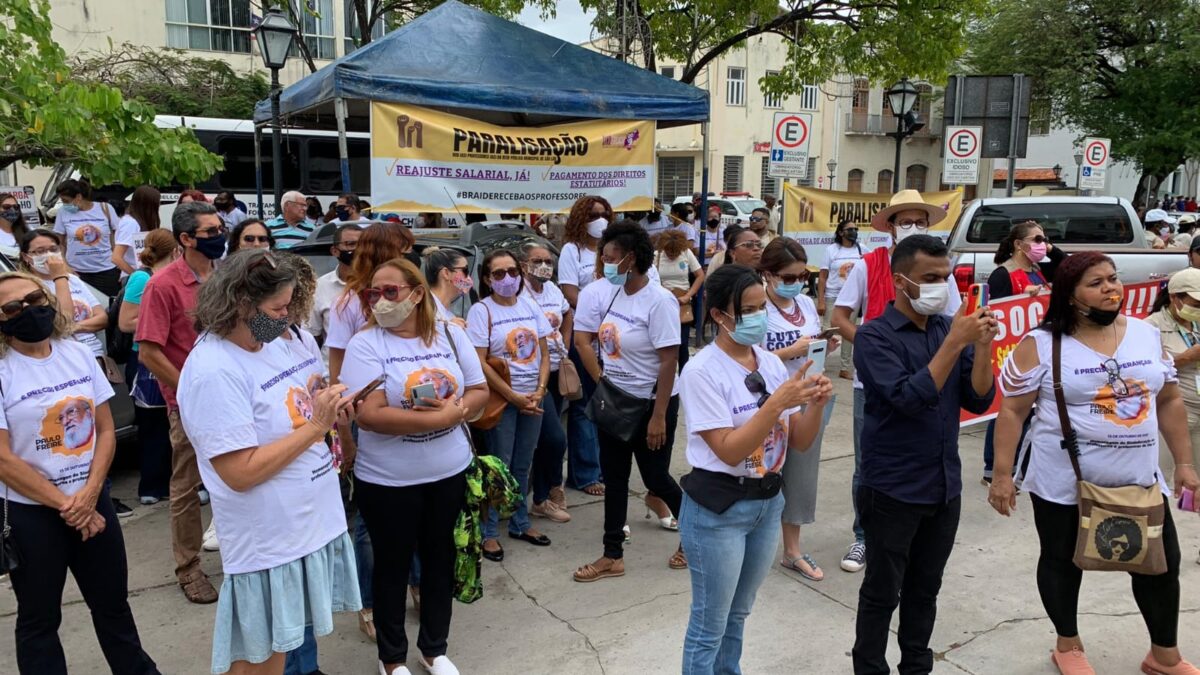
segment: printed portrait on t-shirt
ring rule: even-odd
[[[853,268],[855,263],[854,261],[849,261],[851,262],[846,262],[840,265],[837,272],[838,277],[844,280],[848,277],[848,275]]]
[[[1151,390],[1143,381],[1125,378],[1125,396],[1118,396],[1111,385],[1107,384],[1098,389],[1092,405],[1093,412],[1101,414],[1106,421],[1127,428],[1132,428],[1141,424],[1147,420],[1151,407]]]
[[[78,299],[72,299],[73,309],[73,321],[77,323],[81,322],[90,318],[92,313],[91,307],[85,301]]]
[[[457,390],[457,382],[453,375],[444,369],[423,367],[417,370],[410,372],[405,381],[404,396],[404,401],[411,401],[413,389],[419,385],[428,384],[434,385],[435,393],[438,399],[444,400],[453,397]]]
[[[89,224],[83,224],[77,228],[74,234],[74,238],[79,242],[89,247],[98,245],[102,239],[102,233],[96,226]]]
[[[561,324],[561,315],[556,312],[544,312],[547,321],[552,329],[556,331],[558,330]]]
[[[511,362],[518,364],[527,364],[533,362],[537,354],[537,337],[530,329],[523,327],[517,327],[508,333],[506,340],[506,351]]]
[[[614,323],[604,323],[599,327],[598,340],[604,356],[615,358],[621,358],[620,343],[620,331]]]
[[[769,472],[779,472],[784,461],[787,447],[788,433],[786,420],[780,419],[764,440],[763,444],[744,460],[746,468],[761,476]]]
[[[328,386],[328,382],[324,375],[320,373],[315,373],[310,375],[306,382],[306,388],[310,396],[314,398],[316,394]]]
[[[91,399],[79,396],[72,396],[58,401],[47,410],[43,418],[40,437],[36,442],[37,450],[46,449],[53,453],[62,455],[79,456],[94,450],[95,425],[93,405]]]
[[[307,388],[297,387],[290,387],[286,394],[286,403],[289,416],[292,422],[293,429],[298,429],[311,419],[313,412],[312,396]]]

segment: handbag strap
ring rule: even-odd
[[[0,537],[7,538],[11,532],[11,527],[9,517],[9,501],[8,497],[9,489],[8,483],[6,481],[5,486],[3,504],[3,517],[4,523],[2,531],[0,531]],[[0,405],[3,405],[3,395],[4,395],[2,382],[0,382]]]
[[[1062,448],[1067,452],[1078,481],[1083,480],[1078,458],[1079,452],[1077,435],[1070,421],[1061,376],[1062,362],[1062,334],[1054,331],[1052,342],[1052,365],[1053,387],[1063,439],[1061,443]]]
[[[462,365],[458,350],[454,340],[449,331],[449,323],[442,320],[444,334],[454,354],[456,361],[459,365],[461,371]],[[460,425],[466,437],[473,456],[478,456],[478,452],[473,442],[470,430],[466,422],[460,422]],[[489,313],[489,328],[490,326],[490,311]]]

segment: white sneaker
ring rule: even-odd
[[[403,664],[393,670],[390,675],[411,675],[411,671]],[[379,671],[380,675],[389,675],[385,669],[383,662],[378,662]]]
[[[546,518],[554,522],[561,523],[570,522],[571,516],[557,504],[549,499],[547,499],[540,504],[534,504],[529,507],[529,513],[534,516]]]
[[[848,550],[842,559],[840,565],[843,570],[847,572],[859,572],[865,565],[865,552],[866,550],[865,543],[856,541]]]
[[[215,527],[215,522],[210,522],[210,524],[203,535],[202,548],[204,551],[213,552],[219,551],[219,544]]]
[[[423,655],[419,655],[418,661],[422,667],[431,675],[459,675],[459,672],[455,665],[445,656],[439,656],[434,659],[432,663],[427,663]]]
[[[202,506],[208,505],[210,501],[210,497],[209,493],[205,488],[201,487],[198,491],[198,495],[199,501]]]

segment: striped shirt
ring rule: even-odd
[[[315,225],[305,219],[293,226],[289,224],[280,216],[266,222],[275,241],[275,246],[279,249],[285,249],[290,248],[306,240],[314,232]]]

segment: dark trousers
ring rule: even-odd
[[[120,281],[121,269],[114,267],[110,269],[100,272],[77,272],[78,276],[85,282],[109,297],[114,297],[120,291]]]
[[[543,398],[543,407],[542,424],[533,459],[531,481],[531,491],[534,504],[540,504],[548,498],[550,490],[563,485],[563,466],[567,448],[566,434],[561,423],[562,406],[564,401],[558,389],[556,370],[550,377],[549,395]]]
[[[679,346],[678,367],[678,372],[681,373],[683,368],[686,364],[690,357],[690,343],[691,329],[693,324],[681,324],[681,341]],[[698,309],[693,313],[698,316]]]
[[[170,442],[167,408],[145,408],[135,405],[135,418],[138,429],[138,436],[140,448],[140,478],[138,488],[138,497],[155,497],[161,499],[168,499],[172,464],[172,448]]]
[[[887,675],[890,671],[885,655],[891,618],[898,605],[900,612],[898,639],[901,655],[898,671],[901,675],[929,674],[933,667],[933,654],[928,646],[936,619],[937,599],[945,566],[952,550],[960,518],[961,498],[957,497],[947,504],[927,505],[901,502],[867,486],[861,486],[857,497],[861,524],[865,534],[866,552],[866,571],[860,589],[855,642],[852,653],[854,673],[858,675]]]
[[[679,516],[683,492],[669,472],[671,452],[678,415],[679,397],[671,397],[666,414],[666,435],[663,447],[653,451],[647,447],[646,432],[651,415],[650,411],[637,423],[632,439],[625,442],[607,433],[603,428],[597,427],[600,450],[600,461],[605,480],[604,511],[604,556],[613,559],[623,558],[624,528],[626,524],[630,473],[635,458],[646,488],[665,501],[674,516]]]
[[[402,487],[382,486],[355,479],[355,499],[368,529],[374,552],[372,587],[379,660],[386,664],[403,663],[407,660],[408,641],[404,625],[408,582],[414,549],[418,551],[422,570],[420,584],[421,597],[418,648],[428,660],[445,655],[451,620],[455,557],[454,528],[464,500],[466,481],[464,472],[435,482]]]
[[[1077,618],[1078,597],[1083,573],[1073,562],[1079,521],[1078,507],[1050,502],[1031,494],[1035,524],[1040,542],[1040,553],[1037,569],[1037,584],[1044,607],[1059,636],[1074,637],[1078,635]],[[1171,515],[1171,507],[1168,502],[1162,536],[1169,570],[1161,575],[1130,574],[1134,597],[1148,629],[1153,644],[1162,647],[1177,647],[1177,630],[1180,601],[1180,586],[1179,577],[1181,556],[1176,528]]]
[[[83,541],[78,531],[66,524],[57,511],[48,507],[9,502],[9,516],[21,566],[10,574],[18,608],[15,630],[18,671],[23,675],[64,675],[68,673],[65,655],[58,634],[62,616],[62,596],[68,570],[72,574],[91,613],[94,630],[108,666],[115,675],[157,675],[160,671],[142,648],[127,596],[127,562],[122,532],[106,489],[97,500],[97,510],[106,520],[106,529],[96,537]]]

